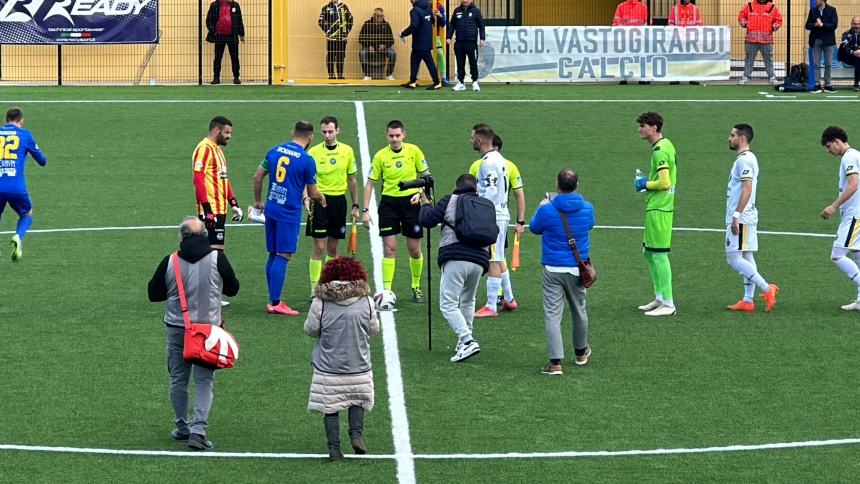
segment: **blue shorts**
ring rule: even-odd
[[[287,253],[292,254],[296,252],[300,233],[300,223],[293,223],[280,221],[267,217],[265,223],[266,241],[267,251],[270,253]]]
[[[20,216],[31,211],[32,206],[30,198],[27,192],[21,193],[0,193],[0,214],[2,214],[7,203],[11,206],[12,209]]]

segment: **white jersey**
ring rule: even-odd
[[[841,161],[839,175],[839,194],[841,194],[846,187],[849,175],[860,173],[860,151],[850,147],[843,155]],[[860,195],[858,195],[859,189],[852,197],[847,200],[839,207],[842,219],[857,218],[860,213]]]
[[[758,221],[758,215],[756,205],[757,181],[759,170],[757,159],[754,153],[748,150],[738,154],[731,171],[727,189],[726,224],[731,224],[733,219],[733,215],[741,198],[743,191],[742,187],[744,182],[751,181],[751,195],[740,216],[739,223],[743,224],[756,225]]]
[[[509,184],[508,175],[506,169],[506,160],[498,151],[494,150],[486,153],[482,158],[477,177],[478,186],[477,189],[478,195],[491,201],[495,206],[497,220],[510,220],[510,215],[508,211],[508,190]]]

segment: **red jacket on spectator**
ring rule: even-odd
[[[738,20],[741,26],[747,29],[745,43],[764,44],[773,44],[773,32],[777,31],[783,23],[783,19],[777,7],[772,2],[760,3],[756,1],[745,4],[739,13]]]
[[[673,7],[670,11],[668,19],[668,25],[671,26],[685,27],[690,26],[702,26],[703,24],[700,12],[696,5],[689,3],[686,6],[679,3]]]
[[[618,5],[613,20],[612,26],[643,26],[647,24],[648,14],[648,7],[638,0],[626,0]]]

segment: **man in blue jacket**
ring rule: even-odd
[[[451,363],[463,361],[480,352],[480,348],[472,333],[475,309],[476,291],[482,275],[488,271],[490,255],[489,247],[474,247],[459,241],[454,228],[460,215],[456,209],[460,197],[477,196],[477,180],[470,174],[463,174],[456,180],[456,188],[452,194],[444,196],[434,207],[422,189],[420,193],[422,207],[419,214],[419,224],[430,229],[442,223],[438,254],[438,263],[442,271],[440,283],[440,310],[458,337],[454,355],[450,359]]]
[[[449,23],[450,27],[447,32],[447,44],[452,45],[452,38],[456,39],[454,46],[457,68],[458,84],[454,86],[453,91],[462,91],[466,89],[464,82],[465,78],[465,61],[468,56],[472,81],[472,90],[480,91],[478,67],[478,46],[484,47],[485,41],[485,28],[481,10],[473,4],[473,0],[462,0],[461,5],[454,9]]]
[[[411,0],[413,7],[410,12],[410,25],[400,35],[401,42],[405,42],[405,37],[412,35],[413,39],[411,55],[410,78],[408,83],[401,86],[412,89],[417,88],[417,79],[421,61],[425,63],[433,81],[433,85],[426,90],[438,90],[443,87],[432,55],[433,46],[433,27],[435,21],[439,21],[444,27],[445,21],[438,12],[434,12],[427,0]]]
[[[580,283],[579,270],[561,218],[566,218],[581,257],[589,261],[589,232],[594,226],[593,206],[577,193],[578,177],[572,169],[563,169],[557,176],[557,195],[543,200],[530,222],[529,228],[531,232],[542,236],[543,291],[544,295],[545,328],[550,361],[540,372],[546,375],[563,375],[563,370],[561,362],[564,356],[563,339],[560,326],[566,298],[570,307],[573,321],[573,338],[576,365],[585,365],[592,351],[587,341],[588,321],[586,310],[586,288]]]

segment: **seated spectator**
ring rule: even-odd
[[[853,88],[854,91],[860,91],[860,16],[856,16],[852,18],[850,29],[842,34],[841,41],[838,51],[838,57],[841,62],[854,67]]]
[[[371,80],[378,67],[384,67],[386,78],[394,81],[393,73],[396,57],[396,53],[393,47],[394,43],[393,32],[389,23],[385,19],[383,8],[375,8],[372,17],[363,24],[359,36],[359,42],[361,46],[359,53],[360,60],[364,74],[364,81]]]

